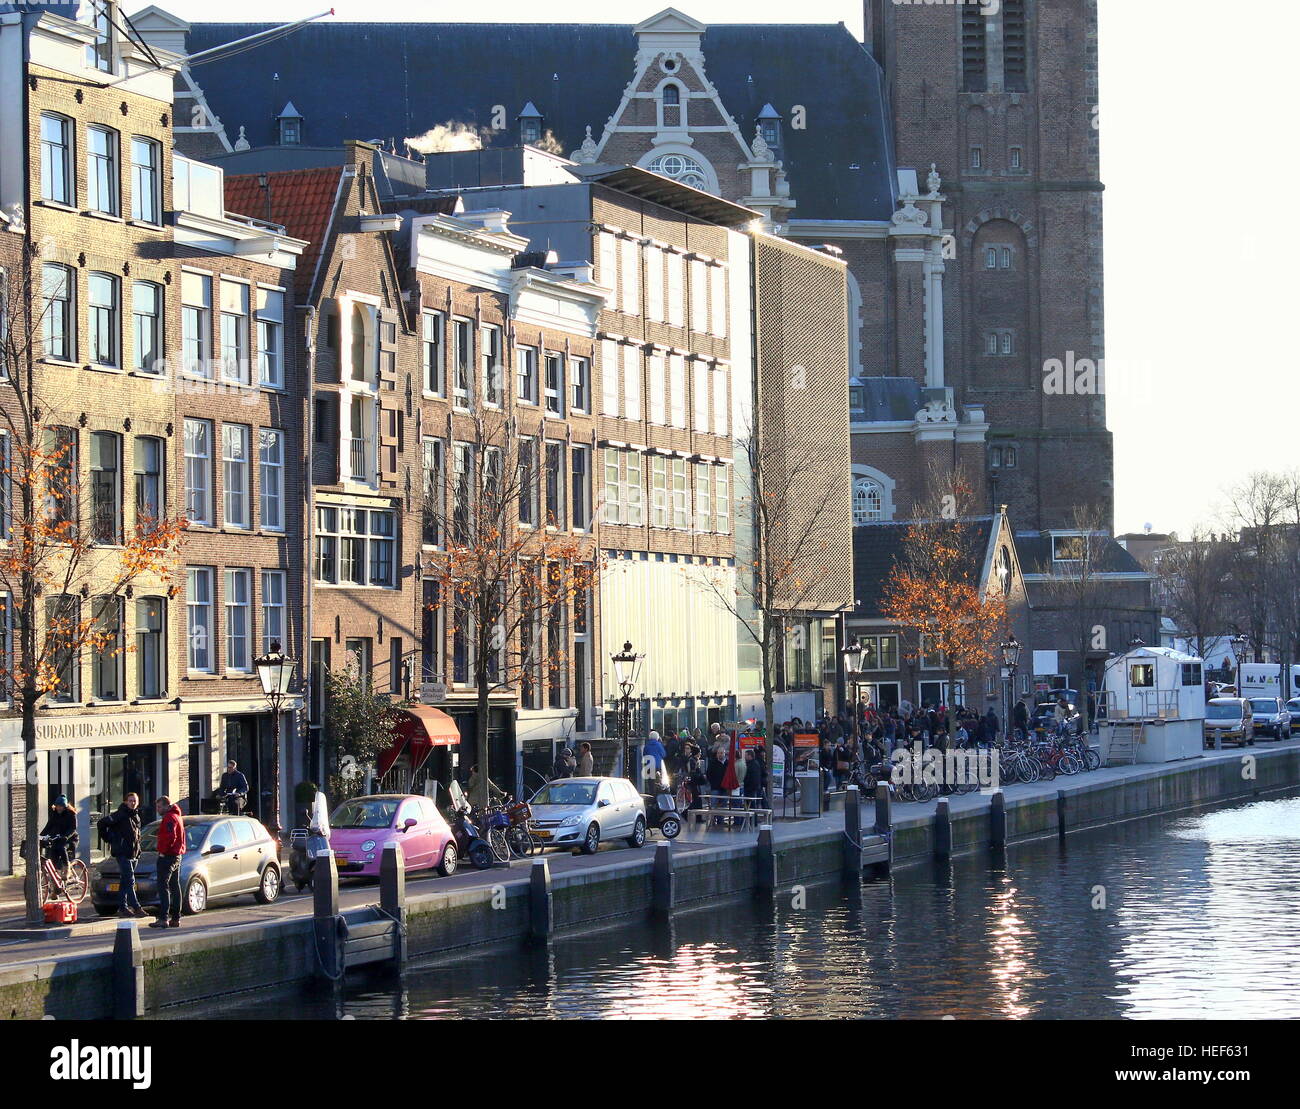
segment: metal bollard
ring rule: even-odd
[[[851,876],[860,878],[862,867],[862,838],[860,792],[856,785],[849,785],[845,793],[844,824],[844,872],[846,877]]]
[[[533,860],[530,870],[529,903],[529,939],[535,942],[545,943],[552,937],[554,930],[554,919],[552,885],[548,859],[542,858]]]
[[[317,853],[313,869],[313,925],[315,950],[318,961],[318,972],[324,977],[332,979],[342,973],[342,942],[339,937],[338,923],[339,911],[339,896],[338,875],[334,863],[333,852],[327,849]]]
[[[114,1020],[128,1020],[142,1016],[144,1012],[144,975],[141,943],[135,920],[120,920],[114,934],[111,981],[112,1013]]]
[[[952,851],[952,828],[949,798],[941,797],[936,804],[935,824],[934,855],[936,859],[945,860],[951,857]]]
[[[675,905],[675,879],[671,847],[667,841],[660,841],[656,846],[652,868],[652,914],[658,917],[671,917]]]
[[[1005,803],[1005,795],[1001,789],[997,789],[993,793],[990,800],[990,845],[996,849],[1005,848],[1007,841],[1007,817]]]
[[[757,873],[755,889],[761,894],[770,894],[776,889],[777,875],[772,825],[763,825],[759,828],[756,859]]]
[[[381,857],[380,876],[380,910],[395,922],[393,945],[393,957],[396,968],[401,969],[405,964],[407,956],[405,901],[406,897],[404,853],[398,841],[390,841],[385,844]]]
[[[878,835],[889,835],[892,827],[892,794],[887,782],[879,782],[876,787],[875,798],[875,809],[874,832]]]

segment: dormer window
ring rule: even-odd
[[[542,140],[544,119],[540,112],[530,100],[516,119],[519,125],[520,139],[522,144],[538,145]]]
[[[774,152],[780,147],[782,138],[781,117],[770,103],[764,105],[758,116],[758,125],[759,133],[766,145]]]
[[[683,125],[680,87],[674,83],[664,85],[661,96],[661,126],[668,128],[677,128]]]
[[[87,46],[87,64],[100,72],[112,73],[114,69],[114,9],[117,5],[107,0],[98,0],[93,6],[90,16],[90,24],[95,33],[95,40]]]
[[[302,130],[303,118],[290,101],[277,118],[279,141],[279,145],[300,145],[302,141]]]

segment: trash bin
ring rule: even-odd
[[[821,815],[822,792],[820,771],[815,770],[796,773],[796,778],[800,795],[800,814],[804,816],[817,816]]]

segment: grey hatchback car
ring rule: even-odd
[[[247,816],[212,815],[183,816],[186,846],[180,869],[183,911],[188,914],[201,913],[212,899],[251,894],[265,905],[278,899],[281,891],[281,875],[276,844],[263,824]],[[137,892],[142,905],[157,904],[157,834],[161,822],[156,821],[142,828],[141,853],[137,866]],[[91,869],[91,897],[99,915],[116,913],[120,899],[120,874],[117,860],[107,857]]]

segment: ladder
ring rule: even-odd
[[[1138,721],[1131,723],[1116,723],[1112,728],[1109,749],[1107,755],[1106,765],[1131,765],[1136,763],[1138,746],[1144,741],[1144,722]]]

